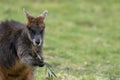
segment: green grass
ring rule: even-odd
[[[45,60],[51,64],[55,70],[56,74],[58,75],[58,79],[56,80],[106,80],[114,78],[120,78],[120,33],[120,1],[118,0],[15,0],[0,0],[0,20],[2,21],[7,19],[11,20],[12,19],[23,22],[27,21],[26,20],[24,14],[22,11],[23,8],[27,9],[30,13],[37,16],[38,15],[44,10],[47,9],[49,13],[48,14],[46,21],[46,29],[44,47],[44,54]],[[46,77],[44,68],[38,68],[36,74],[36,76],[37,80],[47,80]]]

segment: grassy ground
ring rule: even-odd
[[[51,64],[55,70],[56,73],[58,77],[59,78],[55,80],[106,80],[116,78],[120,78],[120,33],[120,1],[118,0],[15,0],[0,0],[0,20],[13,19],[18,21],[25,22],[26,20],[24,15],[22,11],[23,8],[26,8],[30,13],[34,15],[38,15],[41,12],[46,9],[50,12],[49,13],[46,20],[46,31],[45,35],[44,52],[45,60]],[[46,77],[44,68],[38,68],[36,74],[36,76],[37,80],[45,80]]]

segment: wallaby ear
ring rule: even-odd
[[[47,15],[48,11],[46,10],[44,10],[40,16],[41,16],[45,19]]]
[[[30,15],[28,11],[26,11],[23,7],[23,11],[25,15],[29,22],[33,20],[31,19],[34,19],[34,17]]]

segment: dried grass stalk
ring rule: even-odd
[[[56,74],[55,74],[51,65],[46,62],[45,61],[46,70],[47,76],[48,74],[48,79],[50,80],[54,80],[54,78],[57,78]],[[41,56],[36,53],[39,60],[43,59],[40,57]]]

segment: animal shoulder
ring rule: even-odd
[[[1,22],[0,26],[0,30],[5,29],[9,29],[16,30],[23,29],[25,25],[17,21],[16,21],[10,20],[12,21],[7,21]]]

